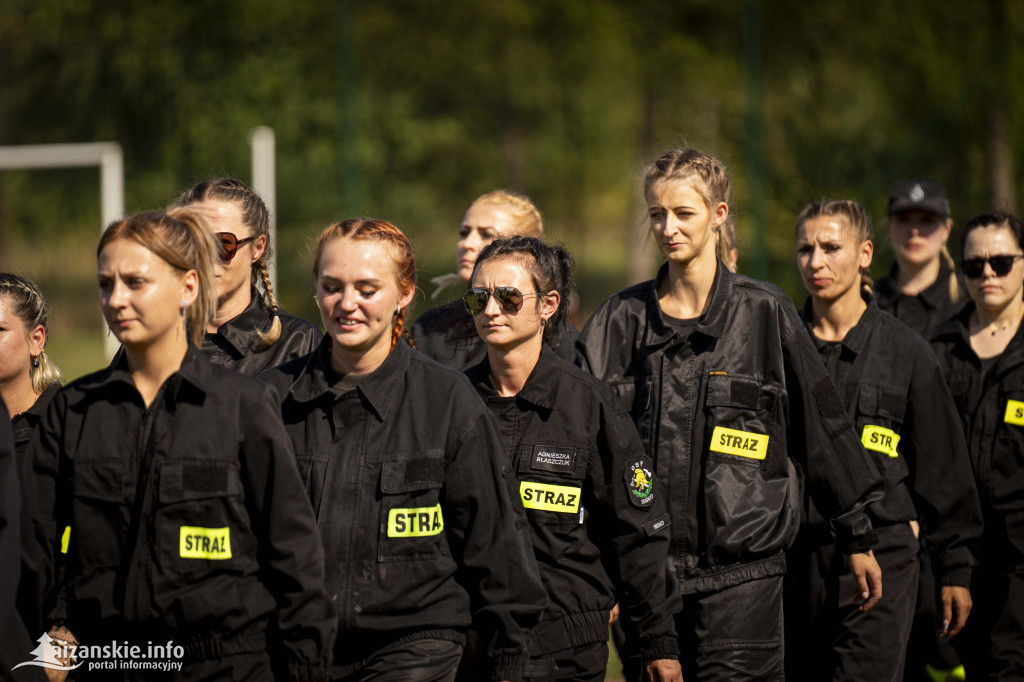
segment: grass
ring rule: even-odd
[[[73,332],[66,334],[52,334],[47,343],[47,353],[52,361],[56,363],[63,373],[66,381],[70,381],[81,376],[105,367],[109,362],[104,352],[104,336],[97,332]]]

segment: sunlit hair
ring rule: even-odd
[[[10,305],[9,311],[23,323],[26,333],[41,325],[48,334],[48,324],[49,307],[42,293],[36,285],[28,279],[9,273],[0,273],[0,298],[6,298]],[[30,374],[33,390],[38,396],[53,382],[63,382],[64,378],[58,367],[50,360],[44,349],[35,359],[39,365],[30,365]]]
[[[515,233],[540,238],[543,234],[543,221],[540,211],[527,196],[506,190],[500,189],[481,195],[472,204],[494,205],[504,209],[515,220]]]
[[[239,208],[243,222],[249,229],[252,236],[265,236],[266,246],[261,256],[252,265],[250,283],[259,292],[261,306],[271,314],[273,321],[271,327],[266,332],[258,331],[259,336],[264,345],[269,347],[279,340],[282,330],[280,318],[276,314],[279,308],[269,276],[269,265],[273,252],[269,234],[270,222],[270,213],[263,199],[253,190],[239,180],[232,178],[219,178],[204,181],[183,192],[175,204],[184,207],[207,201],[223,201],[233,203]]]
[[[411,244],[406,236],[395,226],[387,221],[376,219],[348,219],[339,223],[331,224],[322,231],[315,248],[312,272],[315,281],[319,282],[321,259],[325,249],[330,242],[343,239],[375,241],[385,244],[389,251],[398,290],[402,294],[414,290],[416,283],[415,259]],[[405,331],[405,320],[409,309],[406,305],[395,316],[392,337],[391,350]],[[412,340],[406,333],[407,341],[413,346]]]
[[[872,230],[870,215],[863,207],[854,201],[846,200],[833,200],[809,204],[803,208],[796,218],[796,232],[797,236],[807,220],[825,217],[840,217],[845,219],[845,226],[858,245],[871,240]],[[867,268],[860,268],[861,286],[870,290],[873,284]]]
[[[716,254],[721,261],[728,266],[732,260],[731,250],[737,247],[737,238],[735,226],[732,215],[730,213],[723,222],[720,227],[718,242],[716,250]],[[733,267],[729,269],[735,271]]]
[[[1010,230],[1019,249],[1024,250],[1024,224],[1015,216],[1005,212],[996,211],[994,212],[980,215],[973,218],[966,224],[961,237],[961,254],[964,250],[968,234],[974,229],[985,227],[1004,228]]]
[[[662,154],[647,167],[644,174],[644,191],[645,197],[655,183],[661,181],[699,181],[691,183],[702,198],[710,215],[714,207],[720,203],[729,204],[731,194],[730,179],[724,166],[717,158],[692,148],[686,150],[672,149]],[[716,255],[724,262],[728,262],[729,246],[716,236]],[[716,234],[720,229],[721,225],[715,225]]]
[[[97,248],[97,258],[107,244],[119,239],[126,239],[137,243],[146,248],[183,274],[190,270],[195,270],[198,276],[198,295],[194,303],[187,309],[186,316],[190,341],[197,346],[202,343],[207,325],[215,310],[217,301],[214,264],[219,256],[219,245],[202,216],[186,208],[173,208],[164,213],[148,212],[136,214],[110,224],[103,233]]]
[[[474,276],[484,262],[506,258],[521,264],[530,275],[535,291],[542,293],[557,291],[561,301],[556,311],[547,322],[544,331],[544,339],[550,347],[557,348],[570,311],[570,298],[574,285],[575,270],[573,255],[559,244],[548,244],[534,237],[518,235],[495,239],[481,251],[474,266]],[[541,307],[541,297],[536,297],[536,306]]]

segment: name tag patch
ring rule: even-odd
[[[894,458],[898,456],[897,447],[901,437],[897,433],[890,429],[873,425],[865,425],[862,433],[862,437],[861,441],[865,448],[883,453],[890,457]]]
[[[230,531],[229,527],[215,528],[180,526],[180,558],[195,559],[221,560],[232,558],[230,538]]]
[[[567,474],[572,472],[575,455],[575,449],[570,448],[536,445],[533,449],[531,464],[531,469]]]
[[[389,510],[387,533],[388,537],[426,537],[440,534],[444,529],[443,516],[440,503],[432,507],[416,508],[397,508]]]
[[[520,485],[520,493],[524,508],[564,513],[576,514],[579,508],[579,501],[581,489],[577,487],[522,481]]]
[[[1024,402],[1013,400],[1008,400],[1004,417],[1004,422],[1020,426],[1024,426]]]
[[[626,486],[630,503],[634,506],[640,508],[648,508],[655,498],[655,480],[653,463],[646,455],[629,462],[623,473],[623,480]]]
[[[766,457],[769,440],[768,435],[716,426],[713,432],[710,447],[711,451],[754,459],[762,460]]]

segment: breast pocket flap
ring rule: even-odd
[[[164,463],[161,468],[159,486],[159,498],[162,503],[171,503],[189,500],[222,497],[242,494],[242,485],[238,465],[232,462],[203,460]]]
[[[121,502],[123,498],[124,463],[120,460],[111,460],[107,461],[93,461],[76,463],[74,476],[72,482],[72,492],[74,496],[112,502]]]
[[[382,470],[381,485],[382,492],[386,494],[397,494],[423,490],[438,489],[443,486],[444,476],[444,464],[443,453],[439,451],[419,454],[411,459],[384,462]]]

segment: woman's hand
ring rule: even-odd
[[[882,572],[871,550],[867,552],[851,554],[849,559],[851,572],[857,580],[859,591],[852,603],[862,602],[859,609],[862,613],[870,610],[882,595]]]
[[[943,624],[942,636],[952,637],[958,634],[965,625],[973,605],[972,597],[968,588],[955,586],[942,586],[941,591],[941,597],[943,613]]]
[[[657,659],[647,664],[646,668],[647,678],[653,682],[683,682],[680,663],[676,660],[666,659]]]

